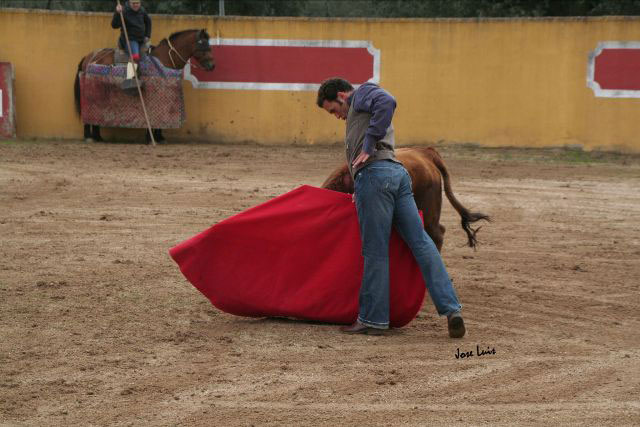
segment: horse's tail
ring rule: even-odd
[[[79,115],[81,115],[80,89],[79,74],[79,73],[82,69],[82,64],[84,60],[84,58],[83,57],[78,65],[74,84],[74,95],[76,110]]]
[[[444,190],[448,200],[461,217],[461,225],[468,237],[468,246],[474,248],[475,248],[477,243],[476,234],[481,227],[474,229],[470,226],[470,224],[480,220],[485,220],[490,222],[491,218],[486,214],[479,212],[471,212],[458,201],[453,192],[449,175],[444,162],[437,151],[433,148],[430,147],[423,150],[429,150],[428,154],[440,172],[444,183]]]

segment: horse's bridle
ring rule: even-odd
[[[169,50],[168,54],[174,68],[178,68],[175,63],[172,57],[172,52],[174,52],[185,64],[186,66],[187,62],[179,53],[172,45],[168,37],[164,39],[168,42]]]
[[[188,63],[188,60],[185,60],[179,53],[172,45],[169,38],[165,38],[169,47],[169,51],[168,54],[174,68],[178,68],[176,65],[172,56],[172,51],[177,55],[179,59],[183,61],[185,65]],[[202,42],[207,40],[201,39],[196,42],[197,46],[196,51],[201,50],[205,50],[209,49],[208,41],[205,48]],[[203,68],[194,63],[191,63],[191,67],[196,68]]]

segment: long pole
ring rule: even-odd
[[[141,89],[136,70],[136,72],[134,72],[134,76],[136,84],[147,125],[150,137],[151,137],[152,145],[156,147],[156,142],[154,138],[147,112]],[[118,13],[120,14],[122,26],[125,36],[125,38],[131,62],[135,63],[133,59],[132,54],[130,43],[122,10]],[[119,7],[120,5],[120,1],[116,0]]]

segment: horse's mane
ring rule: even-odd
[[[190,29],[186,29],[188,30],[184,30],[172,33],[168,38],[170,41],[174,41],[174,39],[186,33],[188,33],[196,31],[203,31],[203,34],[208,40],[210,37],[206,30]]]

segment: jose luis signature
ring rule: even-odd
[[[477,344],[475,352],[473,350],[467,351],[460,351],[459,347],[454,355],[455,355],[456,359],[464,359],[474,357],[478,357],[488,355],[495,355],[496,351],[494,347],[488,347],[484,350],[480,348]]]

